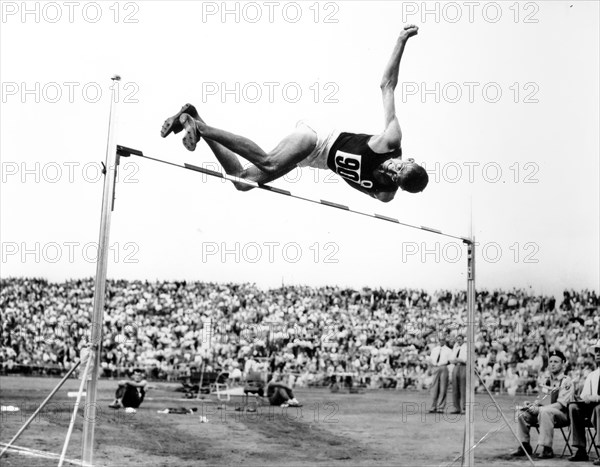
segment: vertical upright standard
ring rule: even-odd
[[[114,92],[113,86],[117,86],[121,76],[116,75],[112,77],[111,96],[108,136],[104,172],[104,181],[97,264],[94,293],[93,314],[90,333],[90,342],[91,346],[89,358],[93,360],[88,379],[86,391],[86,401],[84,415],[82,459],[85,465],[93,465],[93,455],[94,433],[97,415],[96,405],[97,391],[97,381],[100,365],[105,297],[111,215],[113,207],[117,168],[116,161],[116,138],[115,134],[116,122],[116,113],[117,101],[113,98]]]
[[[466,394],[465,429],[462,464],[464,466],[471,467],[475,465],[474,457],[475,429],[474,421],[475,397],[474,387],[475,379],[474,365],[475,355],[474,345],[475,337],[475,314],[476,306],[475,283],[475,239],[471,234],[471,239],[467,243],[467,316],[467,339],[468,353],[466,373]]]

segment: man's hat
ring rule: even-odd
[[[565,355],[559,350],[553,350],[549,355],[549,359],[552,357],[559,357],[564,363],[566,360]]]
[[[589,347],[588,352],[593,353],[595,353],[596,349],[600,348],[600,340],[598,340],[595,345],[593,345]]]

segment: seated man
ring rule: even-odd
[[[258,392],[260,397],[266,396],[268,398],[270,405],[284,407],[300,407],[299,403],[295,397],[291,388],[280,381],[278,375],[274,374],[272,380],[267,384],[266,393],[262,387]]]
[[[249,371],[244,388],[244,394],[246,397],[250,394],[257,394],[262,397],[264,393],[265,383],[261,374],[261,373],[253,371]]]
[[[548,366],[549,376],[539,383],[540,394],[547,394],[533,403],[528,403],[520,410],[517,427],[518,436],[523,446],[518,448],[512,455],[517,456],[526,456],[524,449],[532,455],[529,432],[532,425],[539,425],[538,445],[542,447],[542,452],[537,455],[541,460],[555,457],[552,449],[554,428],[568,426],[568,404],[573,401],[574,387],[572,380],[562,372],[566,359],[562,352],[555,350],[549,354]],[[550,395],[550,404],[541,406],[541,401]]]
[[[302,121],[298,123],[295,131],[283,139],[273,151],[267,153],[250,139],[207,125],[192,105],[188,103],[176,114],[165,121],[161,130],[161,136],[166,138],[171,132],[178,133],[184,129],[186,133],[183,139],[184,146],[191,151],[195,150],[197,144],[203,137],[227,174],[262,184],[280,178],[295,168],[307,166],[320,169],[330,169],[347,182],[351,187],[383,202],[391,202],[399,188],[410,193],[422,192],[428,183],[428,175],[424,168],[415,163],[413,159],[403,160],[401,145],[402,135],[395,108],[394,92],[398,82],[400,61],[408,39],[418,33],[418,27],[408,24],[401,32],[384,72],[380,86],[384,110],[384,130],[378,135],[348,133],[329,128],[323,131]],[[251,190],[252,186],[236,182],[235,187],[241,191]],[[249,168],[242,167],[237,154],[252,164]]]
[[[119,385],[115,395],[115,401],[108,406],[111,408],[118,409],[122,407],[136,409],[140,406],[144,399],[146,391],[147,383],[143,378],[143,371],[140,369],[134,369],[131,380],[123,380],[119,381]]]
[[[589,349],[594,355],[597,368],[587,376],[581,391],[580,396],[581,401],[569,405],[569,409],[571,425],[571,429],[573,437],[572,446],[577,448],[576,453],[568,459],[573,462],[589,460],[586,448],[586,438],[585,427],[588,420],[591,420],[596,430],[596,443],[600,445],[600,340]],[[600,458],[593,463],[597,466],[600,466]]]

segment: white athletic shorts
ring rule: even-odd
[[[314,150],[304,159],[297,164],[298,167],[312,167],[320,169],[328,169],[327,162],[328,153],[341,132],[335,129],[319,126],[305,120],[301,120],[296,124],[296,128],[299,128],[303,126],[315,132],[317,136],[317,142]]]

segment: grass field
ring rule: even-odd
[[[361,394],[333,393],[325,389],[298,389],[295,396],[305,405],[300,409],[259,406],[255,412],[242,411],[242,398],[233,398],[219,409],[214,396],[201,400],[182,400],[182,393],[175,392],[176,384],[154,383],[137,414],[125,414],[123,410],[115,411],[107,407],[114,395],[115,381],[100,380],[98,398],[100,409],[96,431],[95,458],[96,465],[119,466],[182,466],[217,465],[272,466],[289,465],[382,465],[435,466],[448,465],[461,453],[465,416],[428,414],[429,396],[424,392],[376,390]],[[18,446],[57,453],[61,452],[75,399],[67,397],[67,392],[78,390],[78,380],[69,380],[17,442]],[[2,413],[0,441],[7,442],[60,380],[51,378],[1,377],[0,382],[0,401],[2,405],[13,405],[21,408],[20,412]],[[489,398],[478,394],[474,420],[476,427],[476,441],[490,431],[505,426],[502,430],[492,434],[475,449],[475,461],[480,465],[527,465],[527,460],[513,460],[506,455],[516,447],[516,442]],[[57,465],[57,461],[12,453],[2,458],[2,467]],[[83,413],[81,408],[66,457],[80,460]],[[498,396],[498,402],[514,429],[514,406],[526,398]],[[157,411],[169,407],[198,408],[194,415],[157,414]],[[534,462],[538,466],[567,465],[566,458],[558,458]],[[560,455],[564,445],[560,432],[555,430],[554,453]],[[199,415],[208,417],[208,423],[200,423]],[[532,429],[532,445],[538,434]]]

